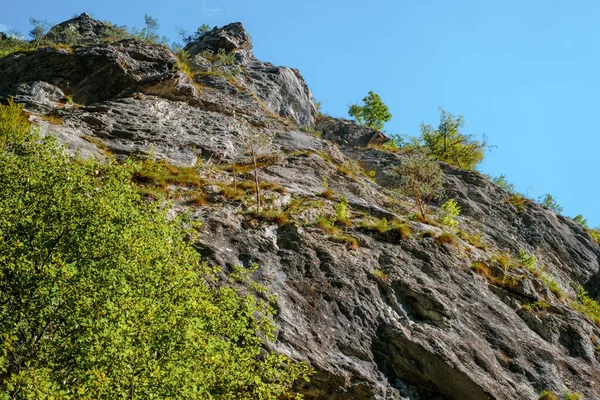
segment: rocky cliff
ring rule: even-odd
[[[187,46],[185,65],[166,47],[132,39],[111,40],[108,27],[84,14],[54,27],[51,33],[57,42],[75,32],[80,39],[73,44],[16,53],[0,59],[0,97],[21,102],[44,134],[56,135],[72,151],[95,157],[150,154],[175,167],[193,166],[204,182],[196,186],[170,184],[175,212],[188,212],[202,222],[196,246],[207,261],[224,266],[260,264],[253,277],[278,295],[278,340],[272,347],[296,360],[306,360],[317,370],[310,382],[297,385],[307,399],[536,399],[542,390],[581,392],[587,400],[600,398],[599,329],[593,321],[572,307],[580,284],[594,297],[599,295],[598,278],[600,248],[582,227],[571,220],[496,187],[479,174],[442,165],[446,178],[446,198],[455,198],[461,208],[458,232],[432,221],[412,219],[412,200],[394,195],[392,167],[411,155],[381,150],[377,145],[387,141],[384,135],[348,121],[318,116],[310,91],[299,72],[255,59],[250,37],[239,22],[214,29]],[[269,139],[259,165],[267,213],[249,213],[254,197],[239,187],[251,174],[246,155],[249,131]],[[349,216],[343,224],[336,220],[336,207],[346,200]],[[516,256],[521,252],[536,256],[535,265],[527,265]]]

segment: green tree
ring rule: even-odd
[[[158,202],[143,201],[131,179],[138,166],[132,162],[122,165],[69,158],[50,136],[41,139],[29,130],[19,108],[12,104],[0,107],[0,277],[0,399],[42,399],[59,398],[82,399],[166,399],[210,398],[233,399],[276,399],[286,394],[294,380],[308,372],[306,365],[294,363],[284,356],[264,350],[265,340],[274,340],[275,332],[271,303],[240,292],[204,263],[186,239],[194,231],[182,227],[182,219],[169,220],[167,207]],[[247,286],[263,291],[256,283],[248,282],[248,272],[240,268],[226,279],[247,282]]]
[[[44,20],[40,20],[30,17],[29,22],[32,26],[32,28],[29,33],[29,34],[33,41],[36,48],[40,45],[46,32],[51,28],[51,24]]]
[[[396,189],[399,194],[413,197],[422,217],[426,218],[428,204],[433,200],[441,198],[443,194],[443,186],[445,179],[444,174],[439,165],[427,155],[422,154],[418,154],[407,158],[404,158],[399,166],[395,166],[393,170],[399,181],[398,185]]]
[[[463,169],[473,170],[477,164],[483,160],[487,145],[485,138],[481,141],[475,140],[472,136],[461,133],[460,130],[464,125],[464,120],[462,116],[456,116],[440,108],[440,123],[436,129],[431,125],[421,124],[421,134],[420,139],[425,149],[432,157]]]
[[[350,106],[348,113],[360,123],[366,125],[372,129],[381,131],[383,129],[385,122],[389,121],[392,117],[392,115],[389,111],[388,107],[383,103],[379,95],[372,91],[371,90],[363,100],[364,105],[361,106],[356,104]]]
[[[563,210],[563,207],[558,204],[556,200],[552,195],[548,194],[547,194],[537,200],[543,206],[555,212],[560,214]]]

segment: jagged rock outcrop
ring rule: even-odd
[[[112,38],[114,38],[116,33],[124,29],[117,26],[96,20],[85,12],[78,16],[54,26],[50,29],[44,37],[44,39],[57,43],[71,44],[80,43],[87,43]]]
[[[177,59],[165,48],[131,40],[108,43],[96,41],[67,50],[44,49],[0,58],[0,96],[22,102],[45,134],[54,134],[71,149],[98,158],[107,150],[118,155],[150,153],[176,164],[194,165],[207,182],[199,191],[207,197],[206,205],[188,202],[189,188],[182,188],[174,204],[174,212],[188,212],[203,223],[195,245],[208,262],[225,266],[260,264],[254,277],[278,296],[278,341],[272,346],[292,358],[309,361],[317,371],[309,383],[298,383],[298,389],[308,399],[372,399],[535,400],[542,390],[583,392],[587,399],[600,398],[599,328],[548,287],[549,277],[573,300],[579,284],[598,297],[600,246],[577,224],[534,203],[514,204],[511,194],[494,186],[479,174],[443,165],[447,197],[455,198],[462,209],[459,227],[464,234],[447,243],[438,239],[445,228],[430,221],[411,220],[412,202],[392,194],[396,179],[391,169],[407,156],[364,147],[386,141],[386,136],[348,121],[326,118],[315,124],[323,139],[294,126],[314,123],[316,115],[310,92],[297,71],[260,62],[253,57],[250,37],[239,23],[210,31],[188,47],[191,67],[199,72],[193,78],[177,70]],[[286,188],[278,191],[266,189],[265,198],[293,219],[293,224],[267,222],[247,216],[248,200],[228,198],[223,189],[233,182],[228,163],[245,161],[243,123],[273,139],[268,158],[260,172],[262,180]],[[347,199],[352,225],[337,227],[342,234],[327,234],[313,221],[320,216],[334,216],[342,196]],[[489,259],[523,250],[538,257],[536,272],[521,266],[500,268]],[[360,222],[364,218],[400,219],[410,229],[410,239],[395,230],[380,232]],[[214,66],[206,49],[212,54],[222,49],[236,53],[233,65]],[[471,268],[474,261],[486,262],[490,269],[488,279]],[[539,300],[549,303],[544,309],[526,306]],[[52,124],[39,113],[52,115],[61,122]],[[357,247],[347,240],[350,235],[359,243]]]

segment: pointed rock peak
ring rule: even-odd
[[[198,38],[198,39],[186,46],[185,50],[194,55],[206,50],[216,53],[219,49],[223,49],[228,52],[233,51],[238,52],[242,52],[249,56],[252,56],[252,41],[250,36],[243,26],[241,22],[234,22],[220,28],[216,27]]]
[[[92,42],[99,39],[104,39],[108,37],[123,38],[126,32],[124,27],[119,27],[114,25],[110,25],[95,19],[85,12],[78,16],[63,22],[51,28],[46,37],[54,42],[72,44],[79,43]]]

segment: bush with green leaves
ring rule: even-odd
[[[420,141],[426,152],[434,158],[455,166],[462,169],[473,170],[483,160],[487,145],[485,138],[481,141],[474,139],[472,135],[463,134],[459,131],[464,125],[464,120],[462,116],[456,116],[440,108],[440,121],[437,129],[430,125],[421,124],[421,132]]]
[[[172,398],[277,399],[289,392],[293,381],[310,372],[306,365],[265,349],[265,340],[274,340],[276,331],[271,303],[235,288],[231,280],[248,282],[244,286],[263,291],[257,284],[247,281],[248,273],[239,268],[234,275],[224,275],[204,264],[188,241],[193,225],[183,228],[182,218],[168,219],[168,204],[143,201],[132,181],[132,175],[138,167],[133,161],[121,166],[112,161],[104,163],[69,158],[50,135],[42,139],[29,129],[20,108],[12,104],[0,107],[0,290],[0,392],[5,399],[94,398],[112,399],[133,398],[156,399]]]
[[[384,104],[379,95],[370,90],[368,94],[363,100],[363,106],[357,104],[351,105],[348,112],[350,116],[354,117],[359,123],[367,126],[372,129],[380,131],[383,129],[385,122],[388,122],[392,118],[392,114],[389,111],[388,107]]]
[[[404,158],[399,166],[394,166],[393,171],[399,181],[396,190],[399,194],[412,197],[414,198],[417,207],[422,217],[426,218],[428,205],[432,200],[439,199],[443,194],[443,186],[445,179],[444,174],[437,162],[426,155],[422,154],[417,154],[410,157]]]
[[[502,174],[496,177],[492,177],[491,175],[485,175],[489,180],[489,181],[502,189],[514,194],[516,191],[514,184],[508,181],[506,175]]]
[[[549,194],[546,194],[538,199],[538,203],[552,211],[559,214],[563,211],[563,207],[558,204],[556,200],[553,196]]]
[[[440,213],[439,222],[443,224],[452,228],[456,228],[459,223],[456,219],[460,214],[461,209],[456,200],[451,198],[443,204],[440,208]]]

